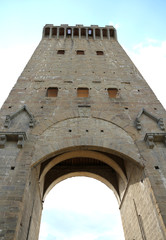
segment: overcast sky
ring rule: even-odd
[[[0,106],[2,105],[32,54],[41,39],[43,26],[48,23],[56,25],[65,24],[73,25],[78,24],[90,25],[93,24],[103,26],[111,24],[117,28],[118,40],[136,65],[163,105],[166,109],[166,83],[166,32],[165,28],[166,18],[166,0],[101,0],[5,0],[1,0],[0,5],[0,23],[1,27],[0,48]],[[45,204],[43,214],[42,227],[40,240],[80,240],[84,239],[89,240],[122,240],[123,238],[120,226],[118,208],[115,197],[109,189],[101,183],[91,179],[85,178],[72,178],[58,184],[50,193],[46,199],[47,205]],[[83,189],[85,191],[82,196]]]

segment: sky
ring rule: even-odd
[[[42,29],[45,24],[55,24],[53,25],[67,24],[71,25],[80,24],[87,26],[94,24],[99,26],[112,25],[117,29],[118,40],[144,77],[164,107],[166,108],[165,86],[166,76],[166,32],[165,28],[166,18],[166,0],[78,0],[0,0],[0,27],[1,25],[0,43],[0,107],[2,105],[14,85],[41,39],[42,33]],[[76,240],[82,240],[83,238],[87,240],[123,240],[123,236],[119,220],[118,207],[115,202],[115,197],[109,189],[101,183],[92,179],[82,178],[72,178],[59,183],[48,195],[45,202],[44,207],[40,240]],[[67,198],[75,197],[69,202],[72,204],[62,204],[67,195]],[[86,191],[83,195],[79,192],[79,188]],[[96,198],[100,201],[96,203],[95,196],[99,194]],[[114,217],[112,221],[112,212]],[[47,219],[51,220],[50,224]],[[93,208],[97,204],[97,208]]]

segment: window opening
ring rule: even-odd
[[[114,30],[112,29],[110,29],[110,37],[114,37]]]
[[[52,36],[56,36],[57,34],[57,28],[52,28]]]
[[[107,37],[107,30],[105,29],[103,29],[103,37]]]
[[[59,36],[64,36],[64,28],[60,28],[59,31]]]
[[[79,29],[78,28],[74,28],[74,36],[79,36]]]
[[[49,36],[50,32],[50,28],[45,28],[45,36]]]
[[[81,36],[86,36],[86,29],[85,28],[81,28]]]
[[[72,31],[71,32],[71,28],[68,28],[67,31],[67,35],[70,36]]]
[[[59,50],[58,49],[57,54],[65,54],[65,50]]]
[[[78,50],[76,51],[77,55],[84,55],[84,51],[82,50]]]
[[[47,97],[57,97],[58,95],[58,88],[57,87],[55,88],[48,88],[47,93]]]
[[[96,37],[100,37],[100,29],[95,29],[95,35]]]
[[[109,97],[112,98],[116,98],[118,94],[118,89],[114,88],[109,88],[107,89]]]
[[[91,36],[93,35],[93,30],[92,29],[88,29],[88,35]]]
[[[99,55],[104,55],[104,52],[102,51],[96,51],[96,54]]]
[[[89,97],[89,89],[87,88],[78,88],[77,91],[77,97]]]

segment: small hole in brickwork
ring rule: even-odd
[[[65,50],[59,50],[58,49],[57,54],[65,54]]]
[[[89,130],[86,130],[86,132],[89,132]]]
[[[128,110],[128,107],[125,107],[126,110]]]
[[[159,168],[159,166],[154,166],[154,167],[157,171]]]
[[[70,129],[67,131],[72,132],[72,130]]]
[[[43,106],[41,106],[41,109],[43,109]]]
[[[139,92],[140,92],[140,90],[136,90]]]
[[[11,170],[14,170],[15,168],[15,166],[11,166]]]
[[[76,51],[77,55],[84,55],[84,51],[82,50],[78,50]]]
[[[104,130],[100,130],[100,132],[104,132]]]
[[[10,108],[12,108],[12,106],[7,107]]]
[[[106,73],[104,72],[103,72],[104,74]]]
[[[104,55],[104,52],[102,51],[96,51],[96,54],[99,55]]]
[[[154,110],[157,110],[157,108],[154,108]]]

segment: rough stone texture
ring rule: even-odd
[[[111,25],[101,29],[97,26],[85,27],[81,25],[75,27],[46,25],[43,30],[43,35],[42,39],[4,104],[0,113],[0,194],[0,240],[37,240],[39,230],[42,207],[45,196],[55,184],[71,176],[89,176],[100,180],[113,190],[119,204],[126,239],[166,240],[165,226],[166,222],[166,169],[165,165],[166,153],[166,141],[164,127],[161,127],[162,121],[166,124],[166,115],[163,108],[137,69],[119,44],[116,38],[116,31]],[[13,136],[19,132],[26,133],[26,138],[21,149],[17,147],[17,141]],[[89,97],[77,97],[77,88],[89,88]],[[47,97],[47,88],[58,88],[58,97]],[[117,97],[109,98],[108,89],[118,89]],[[77,50],[84,51],[84,55],[76,55]],[[104,55],[97,55],[95,51],[103,51]],[[64,54],[57,54],[57,50],[64,50]],[[12,116],[9,125],[7,116]],[[90,35],[88,29],[92,30]],[[149,142],[154,146],[150,147]],[[26,107],[29,111],[24,111]],[[139,116],[141,110],[143,114]],[[6,136],[4,145],[4,136]]]

